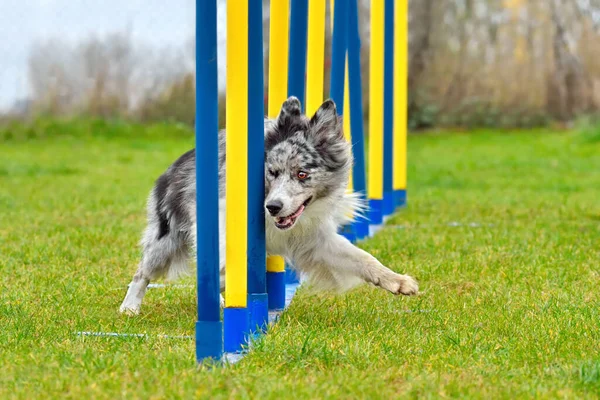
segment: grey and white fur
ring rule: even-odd
[[[359,197],[347,191],[348,180],[353,161],[350,143],[344,137],[334,101],[326,100],[310,119],[302,114],[299,99],[291,97],[284,102],[277,118],[273,120],[265,119],[265,213],[267,254],[284,256],[302,276],[303,282],[315,288],[343,292],[365,281],[395,294],[413,295],[418,292],[418,284],[411,276],[398,274],[383,265],[373,256],[352,244],[338,233],[338,228],[358,217],[366,209]],[[195,253],[196,213],[195,151],[191,150],[180,157],[157,180],[148,200],[148,224],[142,239],[142,258],[120,309],[123,313],[138,314],[148,285],[151,281],[164,276],[175,278],[187,271],[190,258]],[[225,290],[225,134],[220,132],[219,198],[220,260],[221,291]]]

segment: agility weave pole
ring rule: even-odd
[[[383,2],[373,0],[371,6],[371,38],[370,49],[369,100],[369,177],[368,182],[369,210],[369,218],[371,225],[381,225],[383,221],[383,178],[384,156],[383,152],[384,140],[384,109],[383,104],[384,98],[383,94],[384,86],[383,72],[384,56],[384,10]]]
[[[340,0],[336,2],[332,0],[330,4],[332,12],[332,49],[331,60],[330,97],[336,104],[339,111],[346,116],[343,120],[343,126],[345,138],[355,145],[357,144],[352,139],[358,139],[362,144],[361,136],[363,131],[352,133],[350,124],[349,99],[350,95],[349,86],[347,83],[347,54],[349,50],[348,45],[348,2]],[[357,231],[361,222],[367,222],[363,220],[360,220],[347,226],[343,226],[340,233],[353,243],[358,239],[360,235]],[[352,192],[355,191],[353,179],[354,172],[351,171],[347,189]],[[353,153],[364,153],[364,142],[363,146],[359,146],[353,149]],[[364,169],[364,166],[359,166],[360,169]]]
[[[227,158],[226,200],[227,204],[226,227],[226,256],[227,260],[224,320],[224,349],[227,353],[240,351],[251,333],[265,328],[268,322],[268,303],[266,291],[266,260],[263,205],[264,187],[264,138],[262,26],[262,0],[250,0],[246,2],[227,2],[227,31],[228,35],[227,54]]]
[[[200,181],[198,171],[203,171],[202,184],[206,191],[206,195],[196,195],[197,236],[197,320],[195,330],[196,360],[212,359],[221,360],[223,352],[223,326],[220,315],[219,235],[218,164],[218,85],[217,48],[217,8],[216,1],[196,0],[196,123],[195,127],[196,153],[196,185]]]
[[[408,0],[401,0],[396,2],[394,12],[394,37],[393,52],[394,56],[393,77],[394,88],[393,97],[393,161],[393,183],[394,199],[396,207],[401,207],[406,205],[407,171],[407,141],[408,111]]]
[[[308,36],[308,24],[309,0],[289,0],[290,8],[290,13],[287,17],[289,21],[288,71],[287,84],[287,96],[294,96],[298,98],[303,109],[306,110],[306,104],[305,100],[307,68]],[[298,283],[299,279],[294,270],[290,268],[285,268],[286,284]],[[287,18],[282,15],[281,18]],[[281,102],[278,107],[283,103]]]
[[[291,299],[295,286],[289,286],[286,297],[286,283],[296,280],[279,256],[266,257],[264,229],[264,121],[262,23],[262,0],[227,2],[227,103],[226,256],[227,262],[224,318],[220,320],[219,299],[218,149],[217,26],[216,0],[196,0],[196,171],[197,187],[205,187],[204,193],[197,193],[197,271],[198,318],[196,325],[196,355],[198,362],[210,358],[217,360],[232,358],[226,354],[240,353],[256,334],[260,334]],[[369,220],[361,219],[342,229],[342,233],[353,242],[369,236],[369,226],[381,226],[384,217],[406,203],[406,78],[407,0],[373,0],[371,6],[371,39],[369,180],[365,175],[365,165],[358,9],[358,0],[330,2],[333,13],[330,96],[344,117],[345,136],[352,142],[355,162],[350,179],[350,189],[369,200],[370,209]],[[324,99],[323,91],[327,0],[271,0],[269,91],[268,117],[275,118],[281,105],[289,95],[299,98],[308,115],[312,115]]]
[[[268,90],[268,108],[267,112],[269,118],[276,118],[283,103],[287,97],[288,84],[289,12],[289,1],[270,1],[270,8],[269,63]],[[267,283],[268,305],[269,310],[282,310],[285,306],[285,293],[286,281],[285,260],[279,256],[268,256],[267,261]]]

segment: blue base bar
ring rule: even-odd
[[[208,359],[212,359],[218,361],[221,359],[223,352],[223,325],[221,321],[197,321],[195,327],[196,351],[196,357],[198,364]]]
[[[354,225],[354,229],[356,236],[356,240],[361,240],[369,236],[369,224],[367,220],[361,220],[363,219],[360,220],[355,222]]]
[[[391,215],[394,211],[396,207],[395,208],[395,203],[394,192],[390,191],[384,193],[383,206],[383,215],[386,216]]]
[[[285,272],[286,278],[286,284],[290,284],[299,283],[299,278],[294,270],[292,269],[287,265],[286,266]]]
[[[268,293],[252,293],[248,295],[249,328],[251,333],[265,333],[268,323]]]
[[[356,241],[356,236],[353,225],[345,225],[341,227],[340,227],[338,233],[348,239],[351,243],[355,243]]]
[[[240,352],[242,349],[242,345],[247,345],[247,338],[249,330],[249,313],[247,308],[224,308],[224,351],[229,353]]]
[[[383,222],[383,216],[382,212],[383,200],[377,199],[370,199],[369,202],[369,223],[372,225],[381,225]]]
[[[285,289],[286,272],[269,272],[268,270],[267,275],[268,310],[278,311],[279,310],[283,310],[285,306]]]
[[[406,206],[407,200],[407,195],[406,190],[394,190],[394,195],[395,207],[397,208]]]

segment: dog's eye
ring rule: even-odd
[[[276,179],[279,174],[279,172],[271,170],[272,169],[268,169],[268,174]]]
[[[308,178],[309,176],[309,174],[307,172],[303,171],[299,171],[297,174],[298,179],[300,180],[304,180]]]

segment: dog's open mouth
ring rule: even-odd
[[[278,229],[284,230],[288,229],[292,227],[303,212],[312,199],[312,195],[304,202],[302,204],[295,212],[290,215],[283,217],[275,217],[275,224]]]

